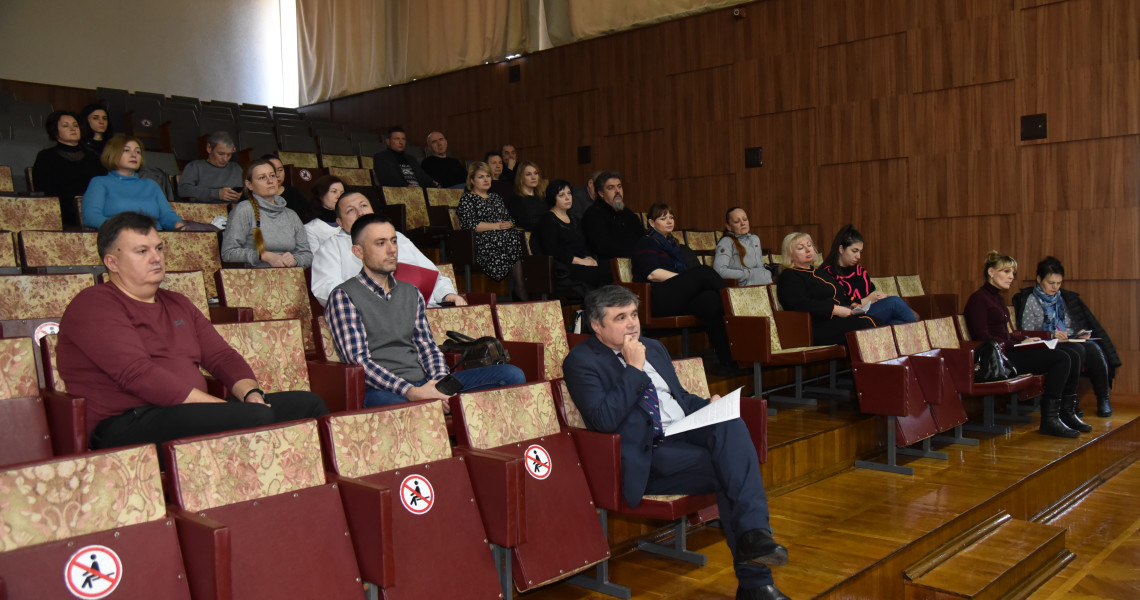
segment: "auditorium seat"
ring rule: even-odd
[[[84,452],[87,446],[85,400],[48,387],[39,386],[37,341],[30,337],[8,337],[0,339],[0,364],[5,365],[0,371],[0,466],[50,458],[53,454],[59,456]]]
[[[447,339],[447,331],[454,331],[476,339],[487,336],[499,338],[510,356],[510,364],[519,367],[524,373],[527,381],[542,381],[546,379],[544,346],[541,342],[513,338],[504,339],[496,335],[495,326],[491,306],[487,304],[462,306],[432,308],[426,309],[426,316],[434,339],[437,345],[442,345]],[[449,365],[453,366],[458,356],[450,357]]]
[[[157,456],[153,445],[142,445],[24,464],[0,471],[0,510],[5,516],[5,532],[0,537],[0,588],[9,599],[40,598],[102,597],[113,591],[112,598],[127,600],[171,599],[188,600],[191,596],[178,533],[166,511]],[[199,598],[220,596],[206,593],[206,585],[201,586]],[[97,572],[106,579],[91,576]]]
[[[919,383],[939,429],[943,434],[935,435],[934,440],[967,445],[978,445],[978,439],[966,438],[962,435],[962,426],[968,419],[959,394],[953,383],[947,360],[943,355],[943,350],[931,347],[925,324],[920,321],[892,326],[894,333],[896,348],[900,356],[906,356],[914,368]],[[952,430],[953,435],[944,435],[944,432]]]
[[[0,192],[14,192],[14,182],[12,176],[12,171],[10,167],[5,165],[0,165]]]
[[[316,421],[308,420],[171,441],[162,445],[170,483],[171,513],[176,516],[189,581],[194,598],[350,598],[363,596],[363,588],[339,491],[325,480]]]
[[[485,473],[472,472],[477,500],[484,509],[484,524],[490,535],[517,541],[509,550],[514,587],[523,592],[572,576],[610,558],[610,551],[571,434],[559,427],[549,381],[459,395],[451,404],[459,450],[463,454],[470,450],[523,458],[527,476],[507,477],[500,471],[481,478]],[[597,579],[580,577],[570,581],[574,584],[596,588]],[[507,549],[496,543],[496,554],[503,560]],[[518,502],[518,512],[506,513],[512,502]],[[510,598],[511,590],[505,585],[504,596]]]
[[[892,296],[900,296],[898,287],[894,277],[888,276],[882,277],[871,277],[870,281],[877,291],[881,291],[886,294]]]
[[[203,313],[205,317],[215,323],[250,322],[254,321],[254,313],[251,307],[226,307],[209,305],[202,271],[187,271],[181,272],[167,271],[160,287],[166,290],[177,292],[189,298]]]
[[[253,307],[256,320],[298,319],[302,325],[302,337],[305,353],[314,358],[318,355],[311,324],[313,317],[309,301],[309,291],[303,268],[293,267],[289,268],[258,268],[222,269],[216,274],[220,301],[223,306]]]
[[[700,258],[713,256],[717,242],[715,232],[711,231],[683,231],[684,244]]]
[[[569,351],[566,329],[560,303],[556,301],[533,301],[527,302],[497,303],[494,308],[494,323],[500,339],[507,341],[519,341],[543,344],[544,358],[543,380],[554,380],[563,377],[562,364]]]
[[[445,206],[451,208],[458,208],[460,199],[465,191],[461,189],[426,188],[428,206],[436,207]]]
[[[71,232],[24,230],[18,234],[22,260],[22,265],[27,273],[102,273],[106,270],[98,253],[97,244],[97,232]]]
[[[18,100],[10,103],[7,108],[7,113],[11,115],[25,115],[30,119],[32,127],[39,128],[43,133],[44,122],[47,117],[54,109],[51,103],[43,102],[27,102]]]
[[[20,270],[15,233],[10,231],[0,230],[0,275],[11,275],[18,274],[22,271]]]
[[[166,271],[202,271],[208,298],[217,298],[218,294],[215,273],[221,269],[221,264],[218,234],[211,232],[157,232],[163,242],[166,267]]]
[[[315,139],[308,135],[306,129],[278,127],[278,133],[280,141],[281,150],[286,152],[309,153],[313,155],[315,161],[311,168],[316,168],[315,157],[318,152],[318,148]]]
[[[355,157],[357,153],[352,143],[347,137],[343,137],[331,135],[317,134],[318,144],[322,155],[334,155],[351,156]]]
[[[465,459],[453,457],[439,401],[406,403],[322,417],[319,422],[326,464],[337,484],[343,501],[359,569],[365,580],[380,587],[386,600],[433,598],[500,598],[502,590],[496,566],[487,548],[488,535],[482,521]],[[513,468],[521,478],[522,457],[501,457],[502,468]]]
[[[682,356],[689,356],[689,346],[690,329],[704,327],[703,323],[698,317],[691,315],[684,315],[663,317],[653,316],[651,286],[649,282],[634,282],[632,274],[632,263],[630,258],[612,258],[611,266],[614,283],[632,291],[640,300],[638,307],[638,315],[643,332],[647,331],[668,332],[674,330],[680,330],[682,334]]]
[[[94,277],[88,273],[74,273],[70,274],[41,274],[0,276],[0,322],[4,321],[56,318],[61,316],[69,303],[79,292],[95,283]],[[9,325],[4,323],[4,330],[9,331]]]
[[[386,207],[402,207],[403,216],[402,231],[416,246],[422,249],[430,247],[438,248],[450,228],[447,209],[441,206],[428,206],[424,189],[417,187],[382,187],[381,191]]]
[[[901,275],[894,278],[897,282],[900,295],[918,315],[922,319],[938,318],[957,314],[958,308],[958,294],[926,294],[921,282],[919,275]]]
[[[184,220],[188,220],[208,224],[212,222],[216,217],[227,217],[229,209],[231,205],[227,203],[217,202],[208,202],[204,203],[192,202],[174,202],[170,204],[172,209]]]
[[[263,155],[276,153],[278,149],[275,136],[271,131],[261,131],[243,130],[238,133],[237,144],[238,149],[243,151],[248,150],[254,159]]]

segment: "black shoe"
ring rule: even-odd
[[[790,598],[777,589],[773,583],[768,585],[750,588],[739,587],[736,596],[736,600],[790,600]]]
[[[1041,402],[1041,419],[1039,430],[1041,434],[1058,437],[1071,438],[1075,438],[1079,436],[1079,432],[1068,427],[1060,418],[1060,408],[1061,400],[1057,399],[1043,398]]]
[[[1078,404],[1075,408],[1074,410],[1074,414],[1078,417],[1084,417],[1085,415],[1083,411]]]
[[[788,553],[785,547],[775,542],[770,533],[760,529],[754,529],[744,533],[738,540],[737,544],[735,562],[740,563],[750,563],[771,566],[782,566],[788,563]]]
[[[1063,398],[1061,402],[1060,419],[1065,425],[1072,429],[1082,433],[1092,432],[1092,426],[1082,421],[1075,413],[1075,409],[1077,405],[1077,398],[1073,396]]]
[[[1113,414],[1110,403],[1110,397],[1107,395],[1098,399],[1097,406],[1097,415],[1100,417],[1109,417]]]

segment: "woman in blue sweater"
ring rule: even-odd
[[[123,212],[137,212],[153,217],[158,221],[159,229],[164,231],[185,229],[185,224],[171,207],[161,188],[153,181],[138,177],[137,173],[144,165],[143,151],[140,141],[135,137],[117,136],[107,141],[101,159],[109,174],[91,179],[82,200],[82,219],[85,226],[97,228],[110,217]]]

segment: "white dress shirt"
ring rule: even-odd
[[[351,236],[338,227],[337,232],[320,245],[313,257],[311,290],[322,306],[326,305],[333,289],[345,281],[357,275],[362,269],[362,261],[353,254]],[[398,254],[398,262],[435,270],[438,274],[438,268],[402,233],[397,232]],[[447,277],[439,273],[430,299],[426,299],[429,307],[437,307],[447,295],[457,293],[452,281]]]
[[[683,409],[675,399],[668,385],[648,359],[644,363],[643,370],[650,378],[656,390],[660,409],[662,427],[666,428],[671,424],[684,418],[686,415]],[[615,353],[624,366],[628,366],[619,350]]]

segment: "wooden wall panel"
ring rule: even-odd
[[[1016,213],[1019,207],[1018,153],[1015,148],[1004,147],[925,155],[912,155],[909,162],[911,199],[915,206],[915,218],[923,219]]]
[[[1071,270],[1084,280],[1140,280],[1140,237],[1136,233],[1140,228],[1140,207],[1129,208],[1038,212],[1026,214],[1020,223],[1024,246],[1016,249],[1019,260],[1030,260],[1032,265],[1046,255],[1057,256],[1066,266],[1066,271]],[[1135,310],[1137,302],[1135,297],[1127,300],[1131,310]]]
[[[660,47],[670,42],[654,35],[660,27],[651,27],[599,38],[585,43],[596,45],[591,57],[594,62],[591,71],[600,86],[621,82],[645,80],[664,75],[664,63],[661,59]],[[565,47],[569,51],[576,51],[584,42]]]
[[[818,109],[817,145],[818,157],[817,161],[820,165],[892,158],[906,156],[908,152],[908,140],[912,116],[910,96],[896,96],[828,106]]]
[[[655,53],[664,63],[665,74],[675,74],[716,68],[733,64],[735,58],[734,45],[727,43],[716,43],[717,40],[736,38],[736,30],[746,28],[745,20],[734,18],[729,11],[715,11],[698,15],[688,19],[671,21],[656,26],[660,30],[655,34],[670,41],[658,47]]]
[[[1048,115],[1048,142],[1077,140],[1140,133],[1140,93],[1140,60],[1043,74],[1035,78],[1025,77],[1017,79],[1017,115],[1044,113]]]
[[[473,160],[482,160],[485,153],[490,150],[495,144],[494,140],[498,139],[494,118],[494,112],[488,108],[475,111],[449,115],[446,119],[442,129],[447,139],[450,152],[455,156]]]
[[[736,35],[735,44],[735,62],[739,62],[743,57],[761,57],[788,54],[799,54],[816,49],[814,10],[816,0],[771,0],[746,5],[747,17],[739,21],[740,26],[732,26]]]
[[[662,77],[654,77],[633,81],[619,81],[607,82],[599,91],[599,110],[601,115],[597,121],[601,129],[595,133],[599,135],[614,135],[662,129],[666,121],[667,103],[661,100],[666,97],[666,79]]]
[[[900,95],[909,92],[907,59],[907,33],[898,34],[820,48],[817,55],[817,107]],[[876,68],[867,68],[873,64]]]
[[[736,97],[734,86],[734,71],[731,65],[704,70],[689,72],[667,77],[666,82],[667,117],[677,127],[700,128],[705,122],[729,120],[736,117],[737,111],[735,103]]]
[[[914,247],[914,253],[918,260],[918,271],[928,291],[938,292],[958,292],[963,300],[983,283],[982,270],[986,253],[993,249],[1016,257],[1020,233],[1016,217],[1009,215],[999,215],[950,219],[918,220],[918,235],[922,243]]]
[[[817,79],[814,69],[816,64],[816,51],[812,49],[797,53],[768,56],[753,60],[744,60],[734,64],[739,116],[743,117],[810,108],[815,106],[815,83]]]
[[[737,174],[739,195],[735,204],[746,208],[753,227],[763,224],[787,224],[812,222],[811,212],[815,202],[816,170],[813,144],[815,125],[815,110],[803,110],[749,118],[740,120],[737,146],[733,149],[729,162]],[[760,146],[764,148],[764,166],[745,170],[743,157],[744,147]]]
[[[670,129],[668,138],[673,159],[664,165],[668,170],[664,175],[669,178],[702,177],[712,175],[720,175],[732,178],[732,164],[736,158],[731,152],[734,147],[733,138],[738,121],[701,122],[698,126]]]
[[[821,166],[819,170],[819,221],[824,237],[815,241],[824,255],[829,251],[831,241],[840,228],[849,223],[854,225],[866,239],[863,264],[873,274],[902,274],[913,268],[913,255],[908,252],[893,252],[892,248],[914,248],[918,241],[913,205],[909,202],[907,192],[908,170],[906,158],[838,165]]]
[[[577,146],[588,144],[598,131],[597,114],[597,93],[595,89],[545,98],[537,102],[538,111],[533,125],[538,132],[537,141],[539,145]],[[550,119],[549,115],[559,115]]]
[[[815,5],[816,10],[815,15],[817,42],[819,46],[825,46],[862,39],[877,37],[907,31],[913,27],[916,2],[909,0],[816,0]]]
[[[1140,169],[1140,136],[1129,136],[1020,147],[1020,188],[1023,194],[1023,210],[1044,211],[1092,209],[1140,206],[1140,177],[1136,176]]]
[[[1011,81],[917,94],[913,95],[914,113],[913,153],[919,155],[939,154],[964,150],[1012,146],[1018,131],[1019,123],[1013,111],[1014,97],[1014,86]]]
[[[51,104],[55,110],[69,110],[78,113],[86,106],[96,101],[95,90],[63,86],[42,84],[0,79],[0,91],[8,91],[13,93],[19,101],[28,102],[46,102]]]
[[[923,28],[965,20],[975,19],[1008,13],[1013,9],[1010,0],[943,0],[936,2],[915,2],[915,28]]]
[[[715,176],[671,180],[668,184],[673,188],[671,206],[675,212],[677,230],[690,229],[709,231],[724,230],[724,211],[712,208],[729,205],[736,196],[736,179],[729,177]]]
[[[1020,12],[1018,41],[1019,75],[1024,76],[1132,61],[1140,58],[1140,3],[1130,0],[1072,0]]]
[[[671,154],[665,132],[660,130],[623,135],[607,136],[598,140],[594,148],[595,169],[617,169],[623,176],[623,187],[626,197],[626,202],[634,211],[643,212],[655,201],[671,202],[672,186],[666,186],[667,169],[663,167]],[[549,167],[548,172],[558,172]]]
[[[1012,41],[1013,13],[1005,13],[977,19],[959,21],[915,30],[910,38],[911,52],[911,90],[916,92],[942,89],[1012,79],[1015,72],[1014,49]]]

